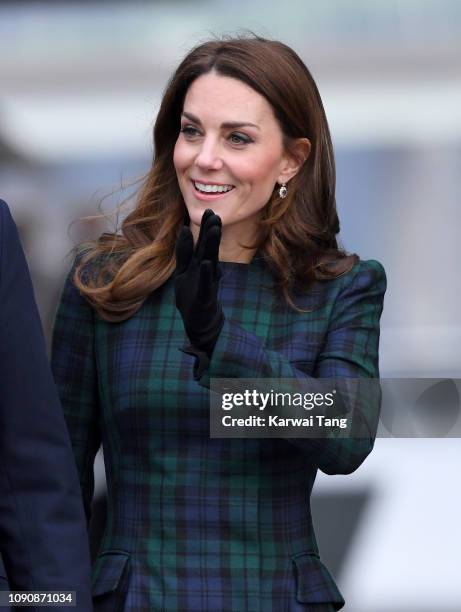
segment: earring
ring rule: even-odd
[[[282,199],[286,198],[287,194],[287,188],[286,183],[282,183],[282,184],[279,189],[279,197]]]

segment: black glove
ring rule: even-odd
[[[194,250],[193,236],[189,227],[184,226],[177,239],[176,246],[176,269],[174,282],[175,288],[176,305],[182,317],[186,333],[194,347],[204,351],[210,358],[224,322],[224,316],[221,305],[217,298],[219,282],[221,275],[218,257],[221,234],[221,219],[211,210],[207,208],[202,217],[198,240]]]

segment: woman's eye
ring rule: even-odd
[[[242,134],[234,133],[230,135],[230,139],[233,144],[247,144],[253,141],[248,137]]]
[[[197,129],[191,126],[183,126],[180,131],[182,133],[186,135],[187,136],[195,136],[199,133]]]
[[[243,145],[252,142],[252,139],[245,135],[240,133],[232,133],[229,137],[229,141],[234,145]],[[201,135],[200,131],[196,128],[190,125],[186,125],[180,128],[180,132],[183,133],[186,138],[194,138]]]

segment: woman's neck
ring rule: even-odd
[[[242,247],[238,245],[231,245],[230,248],[226,248],[221,244],[219,252],[219,260],[223,262],[250,263],[256,253],[256,249],[247,249]]]

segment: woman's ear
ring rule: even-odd
[[[299,138],[291,141],[284,155],[284,158],[282,162],[282,170],[277,181],[279,183],[286,183],[295,176],[309,156],[311,149],[311,143],[309,139],[305,138]]]

